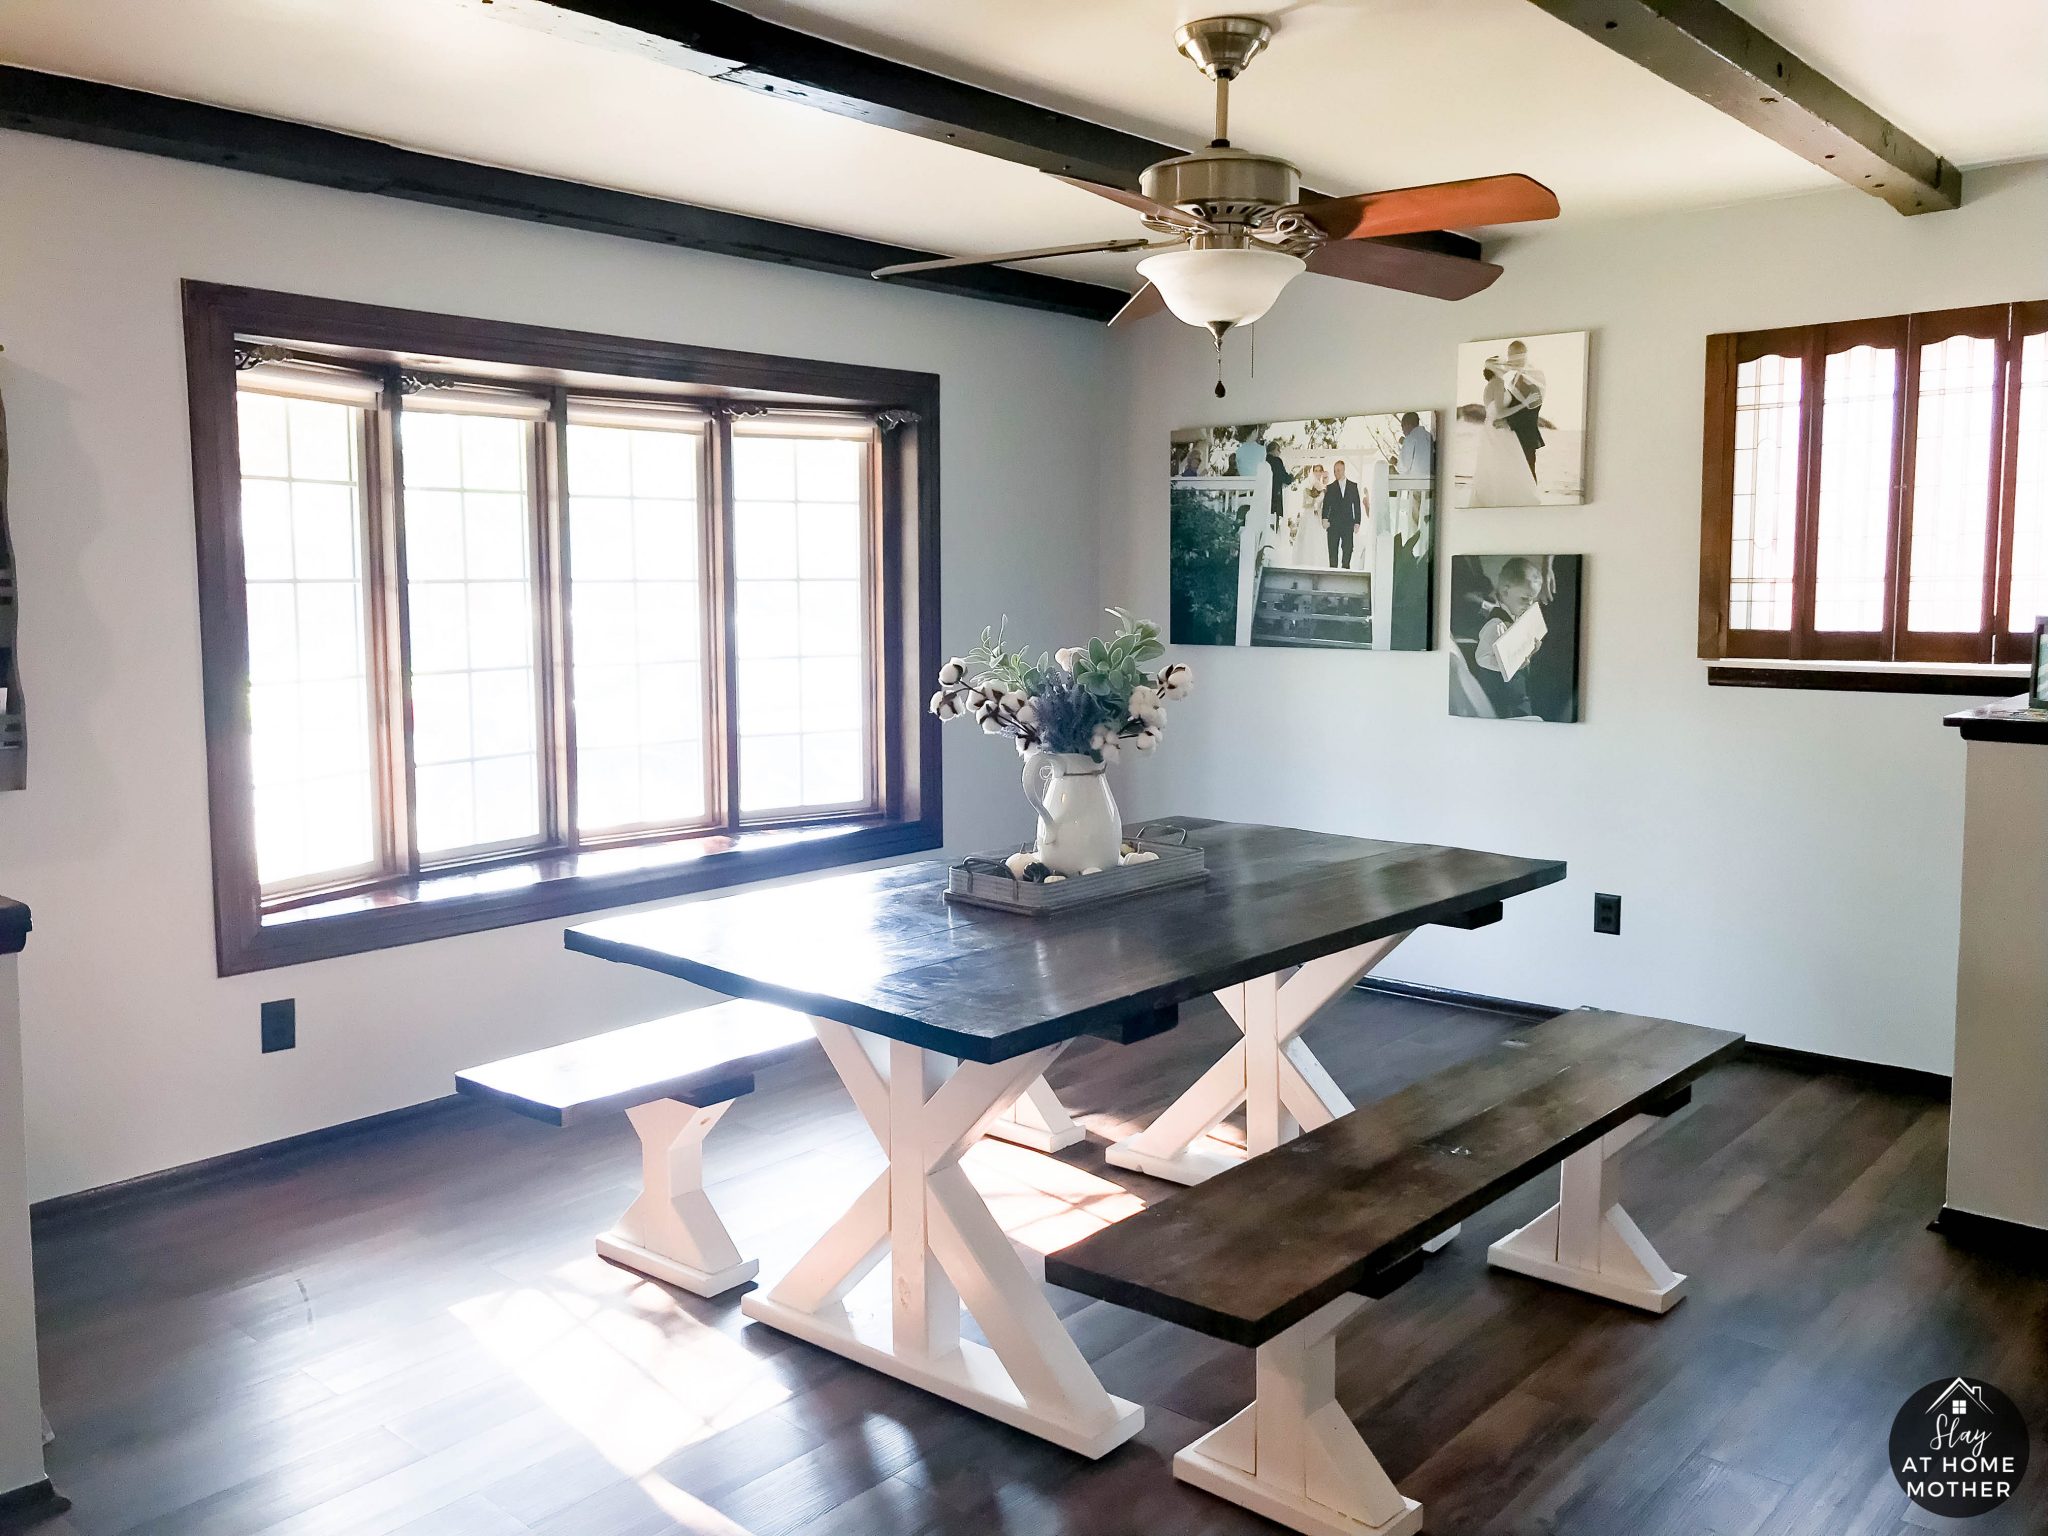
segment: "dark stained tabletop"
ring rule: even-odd
[[[972,1061],[998,1062],[1087,1033],[1108,1033],[1208,992],[1426,923],[1448,922],[1564,878],[1564,863],[1429,845],[1390,843],[1273,827],[1169,817],[1206,849],[1207,881],[1043,918],[946,903],[944,861],[931,861],[777,887],[578,925],[565,934],[571,949],[672,974],[728,995],[763,999]]]

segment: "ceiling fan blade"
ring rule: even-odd
[[[1555,218],[1560,210],[1557,198],[1547,187],[1522,174],[1508,174],[1305,202],[1294,206],[1295,211],[1336,240],[1364,239],[1444,229],[1457,229]]]
[[[935,270],[1081,254],[1149,249],[1155,246],[1178,245],[1179,241],[1155,242],[1143,236],[1121,239],[1006,252],[987,255],[931,259],[891,265],[874,271],[871,276],[880,279]]]
[[[1165,301],[1157,287],[1148,281],[1135,292],[1128,301],[1107,323],[1112,328],[1122,328],[1160,312],[1165,308]]]
[[[1056,179],[1069,185],[1115,202],[1146,217],[1187,228],[1205,230],[1211,227],[1206,221],[1176,206],[1160,203],[1142,194],[1069,176],[1055,175]]]
[[[1446,300],[1464,299],[1488,287],[1504,270],[1496,264],[1390,240],[1331,241],[1306,254],[1308,271]]]

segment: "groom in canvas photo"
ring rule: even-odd
[[[1496,425],[1513,433],[1519,444],[1531,475],[1535,475],[1537,454],[1544,444],[1540,420],[1545,381],[1543,372],[1529,365],[1527,345],[1516,339],[1506,350],[1499,372],[1505,398],[1501,414]]]
[[[1344,460],[1333,463],[1331,480],[1321,493],[1320,514],[1324,523],[1329,567],[1336,569],[1350,569],[1357,533],[1363,518],[1358,484],[1348,479]]]
[[[1453,418],[1450,458],[1457,505],[1475,507],[1525,507],[1581,504],[1585,499],[1585,465],[1588,332],[1564,332],[1474,341],[1459,345],[1457,357],[1457,411]]]

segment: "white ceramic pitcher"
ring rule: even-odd
[[[1037,813],[1037,858],[1055,873],[1072,876],[1090,869],[1115,868],[1121,847],[1121,820],[1102,763],[1080,753],[1055,753],[1036,748],[1024,757],[1022,782],[1025,794]]]

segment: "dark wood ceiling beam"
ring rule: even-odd
[[[769,22],[728,4],[642,0],[495,0],[491,14],[565,38],[652,58],[756,92],[1044,170],[1136,190],[1142,168],[1184,150]]]
[[[1956,167],[1716,0],[1532,0],[1540,8],[1681,89],[1761,133],[1828,173],[1908,214],[1957,208],[1961,201],[1961,176]]]
[[[1185,147],[1158,142],[762,20],[732,6],[710,2],[678,6],[666,0],[493,0],[491,15],[568,40],[654,59],[722,82],[1037,169],[1136,191],[1144,167],[1186,152]],[[1475,260],[1484,258],[1478,241],[1444,230],[1385,242]],[[1324,196],[1304,188],[1304,199]]]
[[[0,66],[0,126],[327,187],[421,202],[868,280],[873,269],[935,253],[713,209],[402,149],[373,140],[249,113],[15,67]],[[933,291],[1105,321],[1129,296],[1115,288],[999,266],[934,272],[893,281]]]

